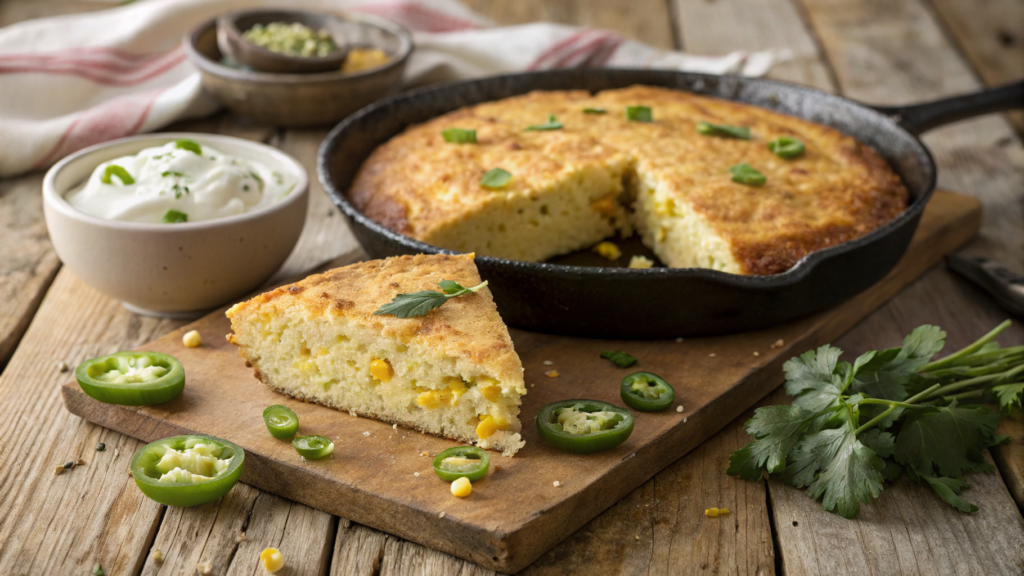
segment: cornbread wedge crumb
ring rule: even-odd
[[[239,303],[227,311],[234,332],[228,336],[264,384],[286,395],[364,416],[371,417],[512,455],[524,445],[518,416],[521,396],[526,393],[521,362],[487,289],[451,300],[423,316],[404,319],[373,313],[397,295],[436,289],[439,281],[449,279],[471,287],[481,283],[472,254],[405,256],[359,263],[316,275]]]

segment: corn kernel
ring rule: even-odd
[[[469,390],[465,382],[460,378],[451,377],[447,379],[448,385],[447,387],[456,399]]]
[[[493,417],[489,415],[483,418],[482,418],[476,429],[476,432],[479,438],[484,439],[489,438],[494,432],[498,430],[498,426]]]
[[[550,378],[556,378],[561,374],[556,370],[550,370],[545,372],[545,375]]]
[[[158,549],[154,549],[151,555],[153,562],[157,564],[162,564],[164,560],[162,552]]]
[[[492,384],[481,386],[479,388],[481,395],[489,401],[494,402],[500,397],[501,393],[501,389],[499,386]]]
[[[201,336],[198,331],[192,330],[183,335],[182,340],[183,345],[189,348],[194,348],[200,346],[202,342]]]
[[[429,409],[437,409],[441,404],[441,398],[437,391],[432,390],[420,394],[416,401],[419,406]]]
[[[725,508],[720,508],[719,511],[719,515],[726,515],[730,513],[729,509]]]
[[[617,206],[616,201],[616,193],[610,193],[596,200],[591,203],[591,208],[597,212],[606,216],[612,216],[615,214]]]
[[[468,497],[472,491],[472,485],[468,478],[464,477],[461,477],[451,483],[451,493],[455,496],[461,498]]]
[[[719,514],[719,509],[717,508],[709,508],[705,510],[705,515],[709,517],[717,517]]]
[[[667,235],[667,231],[665,227],[659,226],[656,235],[656,242],[663,242]]]
[[[631,258],[628,268],[635,268],[644,269],[653,267],[653,261],[643,256],[636,255]]]
[[[374,378],[381,382],[389,382],[392,378],[394,374],[393,368],[387,360],[377,359],[372,359],[370,366],[370,372],[373,378]]]
[[[621,249],[615,244],[609,241],[605,241],[594,246],[592,250],[603,258],[610,260],[617,260],[621,255]]]
[[[272,573],[276,572],[284,566],[284,559],[280,551],[274,548],[266,548],[260,553],[260,558],[266,571]]]

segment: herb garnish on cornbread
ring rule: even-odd
[[[521,363],[487,288],[453,299],[421,316],[405,318],[374,313],[398,295],[434,289],[444,280],[475,287],[482,283],[470,254],[405,256],[359,263],[318,274],[236,305],[227,312],[234,333],[228,336],[264,383],[285,395],[406,426],[513,455],[523,444],[518,420],[520,396],[526,393]]]

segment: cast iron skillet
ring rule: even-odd
[[[949,122],[1024,105],[1024,82],[969,95],[912,106],[873,109],[850,100],[805,87],[770,80],[655,70],[619,69],[576,69],[525,73],[465,81],[403,93],[364,108],[345,119],[328,134],[319,151],[318,172],[325,191],[347,217],[358,240],[372,257],[422,253],[455,253],[402,236],[367,218],[347,201],[346,194],[361,164],[375,148],[409,126],[459,108],[537,90],[583,89],[593,91],[643,84],[672,88],[756,105],[830,126],[873,146],[902,177],[913,199],[908,209],[890,223],[856,240],[811,253],[786,272],[769,276],[745,276],[704,269],[659,267],[643,269],[522,262],[483,256],[475,258],[482,277],[487,280],[503,319],[510,325],[532,330],[578,336],[613,338],[659,338],[730,333],[760,328],[826,309],[873,285],[893,268],[907,247],[937,180],[934,160],[915,134]]]

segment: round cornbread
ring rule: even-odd
[[[754,106],[656,87],[635,86],[592,94],[585,91],[544,91],[464,108],[411,127],[378,148],[362,166],[348,194],[352,203],[369,217],[395,231],[443,248],[526,261],[539,261],[591,246],[617,232],[627,236],[635,231],[667,266],[710,268],[738,274],[763,275],[785,272],[808,253],[860,237],[893,219],[907,207],[909,195],[900,178],[872,148],[831,128]],[[751,140],[704,135],[695,128],[699,121],[750,128]],[[783,135],[802,141],[806,152],[793,160],[772,154],[766,144]],[[729,167],[746,162],[766,177],[766,184],[757,187],[732,182]],[[481,178],[486,171],[500,167],[513,174],[508,185],[496,191],[481,186]],[[449,128],[475,129],[478,142],[469,144],[446,143],[441,132]],[[629,121],[624,113],[627,106],[650,106],[654,122]],[[525,130],[546,123],[552,114],[563,127],[555,130]]]

